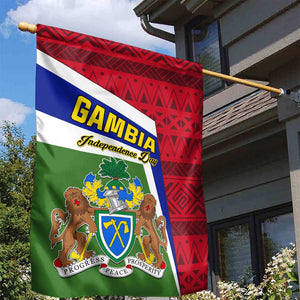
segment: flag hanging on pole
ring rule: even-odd
[[[37,127],[37,151],[34,195],[31,222],[32,289],[40,293],[58,297],[105,295],[154,296],[168,297],[195,292],[207,288],[207,256],[208,252],[207,231],[202,185],[201,141],[202,137],[202,74],[200,65],[142,49],[53,27],[37,25],[36,103]]]

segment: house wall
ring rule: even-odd
[[[229,62],[231,75],[243,74],[245,76],[250,76],[256,79],[268,80],[270,71],[281,64],[285,63],[285,61],[276,61],[269,58],[273,55],[279,55],[281,51],[287,51],[288,48],[299,41],[300,37],[299,19],[300,7],[299,1],[283,0],[263,0],[263,6],[261,1],[253,0],[249,0],[244,2],[240,5],[220,18],[221,32],[223,45],[228,49]],[[264,62],[264,69],[260,72],[255,72],[255,65]],[[286,56],[286,60],[292,57]]]
[[[298,88],[300,80],[300,30],[299,26],[300,2],[296,0],[263,0],[263,6],[260,0],[249,0],[245,1],[231,0],[219,6],[213,12],[214,17],[219,19],[222,45],[227,50],[230,75],[251,79],[261,80],[272,85],[290,89]],[[210,150],[205,146],[203,152],[203,166],[204,188],[208,221],[210,222],[231,217],[251,211],[261,209],[291,201],[290,172],[285,127],[283,122],[282,134],[275,139],[270,138],[270,145],[281,144],[276,147],[276,151],[269,149],[264,140],[249,145],[245,148],[239,148],[236,156],[234,151],[222,154],[213,159],[205,158],[211,156]],[[255,89],[235,84],[204,99],[204,116],[209,114],[251,93]],[[188,59],[187,38],[184,23],[180,21],[175,25],[176,47],[177,57]],[[279,113],[289,116],[298,114],[297,107],[293,102],[288,109],[279,100]],[[251,164],[258,150],[264,155],[257,156],[257,164]],[[204,146],[208,142],[204,138]],[[247,153],[247,149],[253,149]],[[272,155],[273,160],[269,161]],[[245,135],[245,139],[249,138]]]
[[[225,156],[231,154],[237,164],[233,168],[227,163],[224,167],[223,175],[212,180],[212,174],[218,172],[211,160],[204,165],[204,185],[208,222],[212,222],[285,203],[293,203],[293,209],[296,243],[299,248],[300,241],[300,191],[299,187],[300,171],[300,145],[299,141],[300,131],[300,106],[287,96],[278,97],[278,122],[284,126],[282,133],[263,139],[260,143],[256,142],[246,150],[239,149],[238,156],[228,152],[224,157],[224,161],[231,161]],[[248,0],[227,11],[221,9],[215,14],[220,16],[220,26],[223,46],[227,49],[230,75],[252,79],[268,81],[270,85],[299,92],[300,82],[300,28],[299,24],[300,2],[287,0],[277,1],[265,0],[263,7],[260,1]],[[248,163],[260,150],[264,155],[257,155],[257,164]],[[230,100],[224,98],[213,105],[221,107],[225,101],[230,102]],[[298,250],[298,268],[300,265],[300,255]],[[222,154],[217,160],[223,160]],[[229,92],[229,97],[234,95]]]
[[[203,177],[204,193],[208,223],[209,223],[232,217],[286,203],[291,202],[291,192],[289,174],[289,165],[287,151],[287,146],[285,132],[281,131],[266,138],[247,144],[218,156],[207,159],[205,153],[203,159]]]
[[[276,71],[289,64],[294,65],[297,61],[299,66],[300,32],[299,24],[300,6],[299,0],[264,0],[262,6],[262,2],[258,0],[251,0],[243,1],[231,0],[219,6],[213,13],[215,18],[219,19],[220,23],[222,46],[226,49],[228,54],[229,74],[235,76],[248,79],[274,83],[278,83],[278,80],[274,80]],[[237,85],[232,85],[230,90],[226,89],[206,98],[204,106],[204,115],[208,114],[254,91],[254,89],[248,87]],[[185,25],[181,20],[175,25],[176,53],[177,57],[188,60],[187,39]],[[287,88],[291,88],[291,81],[299,82],[299,75],[295,76],[289,72],[289,79],[280,87]]]

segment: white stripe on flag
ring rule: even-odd
[[[90,80],[58,61],[37,49],[37,64],[58,76],[68,82],[80,89],[86,93],[117,111],[121,112],[126,112],[126,116],[140,126],[155,136],[157,136],[155,121],[150,118],[120,98],[111,93],[102,87],[96,84]]]

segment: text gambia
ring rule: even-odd
[[[155,141],[152,137],[148,136],[147,137],[147,133],[142,131],[115,114],[111,112],[105,112],[105,108],[97,104],[92,108],[92,101],[80,95],[77,99],[71,115],[71,117],[74,121],[92,127],[95,123],[97,130],[108,133],[114,133],[118,138],[123,139],[127,142],[138,146],[146,151],[151,151],[149,152],[155,153],[156,148]]]

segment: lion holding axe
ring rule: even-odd
[[[66,212],[57,208],[52,211],[51,219],[52,221],[52,226],[49,238],[51,242],[52,250],[58,242],[62,242],[63,244],[62,250],[60,250],[57,258],[54,263],[56,267],[64,267],[73,263],[75,259],[80,260],[88,258],[95,253],[92,251],[86,251],[87,246],[93,234],[96,234],[97,229],[95,221],[90,217],[94,215],[95,208],[91,207],[88,201],[79,188],[73,187],[68,187],[64,194],[66,208]],[[87,239],[85,233],[76,230],[84,224],[88,225],[89,235]],[[69,221],[63,232],[59,235],[58,235],[61,225],[66,223],[68,215],[69,217]],[[70,253],[75,246],[77,242],[76,250]],[[71,259],[68,259],[69,253]]]

